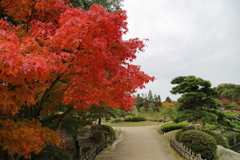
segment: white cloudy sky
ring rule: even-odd
[[[147,47],[144,53],[138,53],[138,57],[134,63],[142,66],[141,69],[151,76],[154,76],[158,79],[146,85],[145,89],[139,91],[139,93],[146,93],[150,90],[160,96],[163,102],[168,95],[171,99],[176,100],[181,95],[173,95],[169,92],[173,86],[170,82],[174,78],[178,76],[184,76],[193,75],[210,81],[214,87],[222,83],[227,83],[240,84],[240,0],[124,0],[124,10],[127,10],[129,33],[123,38],[125,39],[137,37],[141,39],[148,38]]]

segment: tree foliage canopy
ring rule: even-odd
[[[122,5],[123,0],[70,0],[71,3],[73,7],[79,7],[84,9],[85,10],[89,10],[89,9],[93,4],[97,4],[103,7],[106,11],[110,12],[114,12],[118,11],[122,9],[123,3]]]
[[[217,93],[214,89],[210,88],[212,86],[211,85],[210,81],[204,80],[200,78],[196,78],[195,76],[179,76],[181,77],[174,78],[171,82],[171,84],[174,84],[178,86],[173,87],[171,91],[172,94],[184,94],[178,100],[181,104],[179,110],[185,109],[196,110],[206,107],[210,109],[215,109],[219,106],[218,105],[214,99],[212,97]]]
[[[176,84],[176,86],[172,88],[171,93],[175,94],[179,93],[180,94],[184,94],[177,100],[180,104],[178,110],[181,111],[177,118],[179,120],[183,120],[188,119],[192,121],[194,120],[201,119],[204,121],[206,121],[214,123],[216,122],[217,118],[214,114],[211,113],[207,114],[204,113],[208,113],[208,111],[217,109],[220,105],[212,98],[216,93],[215,89],[210,88],[212,84],[208,81],[200,78],[196,78],[195,76],[181,76],[174,78],[171,82],[172,84]]]
[[[162,115],[164,115],[169,116],[172,120],[178,115],[177,108],[173,105],[175,104],[169,104],[168,106],[163,108],[160,113]]]
[[[230,84],[222,83],[224,84],[221,84],[216,87],[215,88],[218,94],[215,97],[219,99],[226,98],[230,99],[233,102],[237,102],[238,100],[239,97],[240,99],[240,85]]]

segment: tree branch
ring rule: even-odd
[[[42,98],[41,99],[40,103],[39,103],[37,111],[35,113],[32,118],[36,117],[36,116],[40,115],[41,110],[43,109],[43,105],[47,97],[47,96],[52,89],[60,79],[62,76],[63,75],[58,75],[55,80],[51,83],[50,87],[46,89]]]
[[[51,117],[45,118],[47,119],[40,120],[40,122],[45,122],[53,120],[58,118],[62,118],[66,117],[69,113],[72,113],[70,112],[74,109],[73,106],[70,106],[67,111],[66,110],[63,114],[59,115],[58,114]]]

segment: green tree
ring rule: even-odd
[[[149,90],[147,99],[150,103],[153,102],[154,98],[153,100],[153,95],[151,90]]]
[[[154,114],[153,113],[155,110],[155,104],[153,103],[149,103],[148,107],[148,111],[150,114]]]
[[[114,12],[118,11],[122,9],[123,4],[122,4],[124,0],[70,0],[71,3],[73,7],[79,7],[84,9],[87,10],[95,3],[102,6],[103,7],[109,12]]]
[[[161,99],[159,94],[158,96],[154,96],[154,102],[156,106],[162,106],[162,104]]]
[[[171,84],[177,85],[170,91],[172,94],[184,94],[177,100],[180,104],[179,108],[178,109],[181,114],[176,118],[176,121],[180,120],[179,118],[181,118],[181,120],[186,120],[189,118],[189,115],[192,115],[194,119],[191,120],[195,121],[199,118],[202,122],[206,121],[210,123],[216,123],[217,119],[215,114],[216,113],[210,112],[218,109],[219,105],[212,97],[217,93],[213,88],[212,90],[211,85],[210,81],[204,80],[201,78],[197,78],[194,76],[181,76],[174,78],[171,82]],[[209,120],[208,116],[212,117],[209,122]],[[207,116],[203,113],[208,113]]]
[[[168,105],[168,106],[163,108],[160,113],[160,114],[170,118],[173,120],[178,114],[177,109],[173,104],[172,104]]]
[[[145,111],[145,107],[141,107],[139,110],[140,113],[144,113]]]
[[[171,102],[173,101],[169,98],[171,97],[167,97],[165,101],[170,102]]]
[[[157,99],[157,95],[155,93],[153,97],[153,101],[156,105]]]
[[[220,99],[225,97],[230,98],[231,98],[233,102],[237,102],[238,98],[239,96],[240,98],[240,85],[233,84],[229,84],[223,83],[225,84],[221,84],[216,87],[215,88],[218,93],[215,98],[216,98]]]
[[[220,98],[227,97],[231,98],[231,97],[233,90],[234,89],[226,89],[221,93],[220,97],[222,97]]]
[[[232,92],[232,93],[231,97],[233,102],[237,102],[238,101],[238,97],[240,97],[240,85],[236,85],[238,86],[235,86]]]
[[[140,109],[141,105],[142,107],[145,101],[145,99],[144,98],[139,95],[141,94],[137,94],[135,106],[136,105],[138,109],[139,107]]]

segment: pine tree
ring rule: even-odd
[[[169,98],[171,97],[167,97],[165,101],[170,102],[171,102],[173,101]]]

